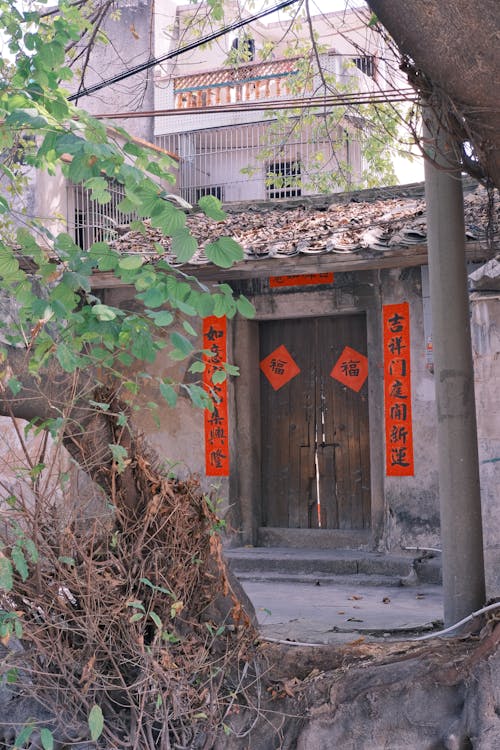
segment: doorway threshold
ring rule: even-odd
[[[314,529],[267,527],[260,527],[258,531],[257,547],[277,547],[319,549],[370,550],[373,546],[371,533],[370,529],[362,530]]]

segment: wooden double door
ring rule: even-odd
[[[367,377],[360,376],[361,359],[367,367],[366,322],[364,313],[346,316],[311,318],[265,322],[260,325],[260,350],[261,362],[268,356],[268,365],[280,365],[279,354],[285,352],[293,359],[295,376],[282,385],[261,372],[262,526],[287,528],[312,528],[362,530],[370,528],[370,469]],[[331,372],[336,364],[341,380],[332,377]]]

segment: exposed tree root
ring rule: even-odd
[[[102,708],[106,722],[100,743],[107,748],[210,748],[239,687],[254,679],[252,644],[256,634],[249,615],[244,611],[222,558],[218,519],[195,479],[182,482],[166,478],[137,446],[128,467],[139,501],[131,511],[127,504],[112,507],[103,517],[86,524],[61,522],[61,510],[52,499],[38,497],[32,508],[16,500],[5,515],[7,519],[3,541],[11,555],[16,527],[34,542],[40,560],[29,562],[29,576],[16,571],[13,591],[0,596],[1,609],[16,612],[22,627],[21,650],[12,647],[16,639],[3,638],[7,647],[2,672],[18,667],[18,683],[24,695],[31,694],[52,716],[49,726],[62,741],[88,739],[87,717],[95,703]]]

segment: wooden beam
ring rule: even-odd
[[[328,253],[313,255],[300,254],[285,258],[266,257],[260,260],[245,260],[228,269],[220,268],[211,264],[200,266],[191,266],[187,264],[182,267],[182,272],[203,281],[226,281],[268,277],[273,276],[333,272],[350,272],[391,268],[402,268],[422,266],[428,264],[427,244],[423,243],[405,248],[380,252],[365,250],[347,254]],[[468,262],[482,262],[494,257],[499,248],[487,249],[483,242],[469,241],[466,245],[466,258]],[[96,272],[91,279],[92,288],[97,289],[124,287],[129,285],[114,276],[113,272]]]

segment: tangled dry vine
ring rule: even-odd
[[[235,594],[222,555],[220,524],[209,497],[202,492],[196,478],[181,481],[164,476],[137,443],[129,465],[142,502],[132,510],[109,505],[104,515],[91,521],[73,519],[69,522],[54,495],[33,497],[30,501],[11,496],[0,534],[0,541],[15,563],[16,544],[27,563],[13,565],[14,583],[11,591],[0,595],[0,608],[11,615],[4,639],[3,671],[16,676],[16,690],[31,696],[49,712],[45,726],[63,743],[89,739],[88,716],[96,704],[103,711],[104,725],[98,746],[118,748],[209,748],[234,707],[236,694],[238,705],[244,704],[245,685],[255,680],[253,658],[254,627]],[[12,726],[12,738],[18,729]]]

